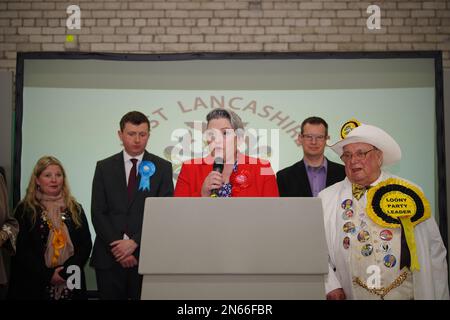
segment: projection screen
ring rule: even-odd
[[[241,146],[243,151],[270,160],[275,172],[302,159],[302,151],[296,142],[302,120],[310,116],[320,116],[329,123],[330,145],[339,140],[339,132],[343,123],[352,118],[381,127],[392,135],[402,147],[403,161],[385,169],[420,185],[429,200],[435,217],[440,221],[441,232],[446,226],[445,211],[445,196],[442,192],[444,157],[439,142],[443,129],[439,114],[443,112],[439,53],[419,53],[311,54],[195,54],[175,55],[112,55],[69,53],[20,53],[18,59],[15,158],[14,169],[15,181],[21,181],[14,187],[14,204],[24,195],[33,166],[39,157],[49,154],[58,157],[65,167],[72,192],[90,217],[91,185],[96,162],[122,150],[117,134],[120,119],[127,111],[136,110],[146,113],[151,121],[151,134],[147,150],[172,162],[175,182],[183,160],[201,156],[204,149],[202,138],[206,114],[213,108],[220,107],[230,108],[240,115],[257,145]],[[327,148],[326,156],[333,161],[341,162],[337,155]]]

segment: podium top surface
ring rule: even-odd
[[[328,272],[328,257],[325,236],[321,200],[316,198],[172,198],[146,198],[140,253],[139,273],[144,274],[323,274]]]

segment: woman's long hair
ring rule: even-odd
[[[38,188],[36,181],[46,168],[51,165],[57,165],[61,169],[63,176],[63,182],[62,193],[64,201],[73,221],[78,228],[82,225],[80,214],[81,208],[74,197],[70,194],[70,189],[68,185],[65,171],[60,161],[56,158],[52,156],[42,156],[37,162],[32,172],[25,196],[22,202],[24,205],[24,212],[30,209],[31,215],[31,221],[33,226],[36,222],[38,208],[44,209],[38,200],[36,195]]]

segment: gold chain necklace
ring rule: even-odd
[[[379,288],[370,288],[358,277],[353,278],[353,283],[358,285],[365,289],[369,292],[373,294],[377,295],[383,300],[386,295],[392,290],[400,286],[406,279],[408,275],[408,271],[404,271],[386,288],[383,287]]]

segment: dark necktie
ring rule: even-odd
[[[134,158],[130,159],[132,163],[133,164],[129,175],[127,188],[128,194],[128,199],[130,202],[132,198],[137,184],[137,174],[136,170],[138,159],[137,159]]]

